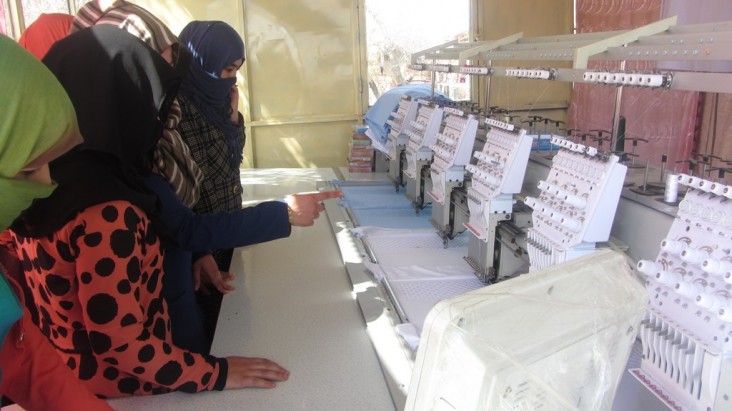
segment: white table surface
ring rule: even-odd
[[[321,217],[313,227],[303,228],[294,227],[290,237],[237,250],[232,265],[237,290],[224,298],[212,352],[220,356],[232,355],[259,356],[275,360],[291,372],[290,379],[271,390],[247,389],[191,394],[175,393],[163,395],[112,400],[111,405],[118,410],[319,410],[394,410],[379,363],[365,330],[364,320],[352,295],[352,288],[327,219]],[[257,169],[242,171],[245,200],[257,201],[280,198],[290,193],[315,190],[315,182],[337,178],[331,169]]]

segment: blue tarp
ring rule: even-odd
[[[432,96],[432,89],[430,85],[422,84],[410,84],[396,87],[382,94],[364,116],[365,123],[368,127],[367,135],[371,138],[376,148],[384,152],[384,149],[390,129],[386,123],[389,118],[391,113],[396,109],[402,96],[407,95],[415,99],[430,99]],[[451,101],[445,95],[438,91],[435,91],[435,98],[439,106]]]

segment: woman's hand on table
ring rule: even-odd
[[[264,358],[253,358],[232,356],[227,358],[228,366],[228,374],[225,389],[230,389],[251,387],[268,388],[274,388],[279,381],[286,381],[289,377],[289,371],[272,361]]]

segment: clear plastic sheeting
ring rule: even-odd
[[[616,251],[603,250],[575,260],[499,283],[438,303],[429,313],[423,330],[405,410],[513,410],[610,410],[619,381],[625,368],[648,297],[644,288],[634,276],[625,257]]]

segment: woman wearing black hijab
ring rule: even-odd
[[[99,26],[72,34],[54,46],[43,60],[66,90],[74,106],[85,143],[51,163],[51,174],[58,184],[57,190],[47,199],[36,201],[13,225],[13,244],[23,261],[23,269],[39,312],[39,326],[72,370],[96,394],[107,397],[148,394],[176,390],[191,392],[250,386],[274,387],[276,381],[287,380],[289,373],[274,362],[264,359],[237,357],[219,358],[187,352],[172,345],[166,304],[160,294],[163,272],[160,236],[165,230],[158,220],[156,196],[145,188],[143,179],[152,169],[152,153],[163,126],[160,119],[165,119],[179,84],[179,77],[161,56],[132,35],[112,26]]]

